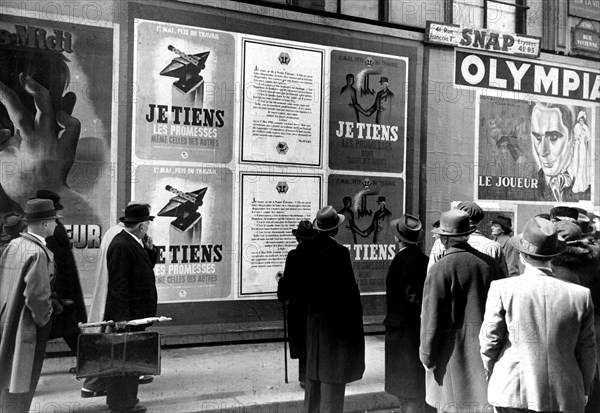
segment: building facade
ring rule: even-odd
[[[50,189],[61,194],[67,228],[71,234],[86,299],[91,297],[101,235],[116,222],[130,200],[150,203],[155,218],[151,232],[162,253],[155,269],[159,298],[159,314],[175,318],[163,331],[165,342],[174,344],[272,338],[282,337],[282,308],[275,298],[277,272],[282,271],[287,251],[296,245],[291,232],[301,219],[312,219],[320,206],[331,204],[348,218],[338,237],[350,250],[363,299],[367,331],[380,331],[385,307],[385,274],[397,249],[387,223],[404,212],[421,216],[427,228],[457,201],[476,200],[491,218],[498,213],[511,215],[517,233],[528,217],[565,203],[598,212],[600,65],[600,5],[588,0],[416,0],[126,1],[3,2],[0,9],[1,101],[0,161],[1,165],[0,214],[22,210],[25,201],[39,189]],[[423,247],[428,252],[433,241],[427,236]]]

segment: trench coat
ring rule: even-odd
[[[503,274],[497,261],[490,256],[476,250],[465,242],[449,248],[443,257],[432,266],[428,273],[424,287],[420,338],[420,358],[423,364],[430,368],[436,367],[426,372],[426,401],[429,405],[445,411],[463,411],[480,412],[490,408],[487,404],[487,388],[483,366],[479,355],[480,351],[478,337],[483,319],[488,290],[492,281],[502,278]]]
[[[54,286],[57,296],[61,300],[67,299],[73,301],[73,305],[64,305],[64,311],[59,315],[54,315],[53,320],[50,338],[63,337],[71,335],[77,335],[81,332],[78,326],[79,322],[85,323],[87,320],[86,311],[79,277],[73,253],[71,244],[64,226],[59,220],[57,224],[54,234],[46,239],[47,246],[53,253],[55,264],[55,281]]]
[[[310,263],[312,270],[309,274],[307,333],[307,378],[329,384],[344,384],[361,379],[365,368],[365,347],[362,314],[363,310],[360,294],[355,280],[349,250],[327,235],[319,234],[313,243]]]
[[[424,283],[427,270],[428,258],[416,245],[410,245],[398,252],[392,261],[386,279],[386,316],[383,323],[386,327],[385,340],[385,391],[400,398],[411,398],[425,400],[425,372],[419,358],[420,317]]]
[[[107,265],[109,278],[105,314],[106,320],[122,321],[156,316],[157,304],[157,292],[153,268],[157,258],[156,250],[150,252],[138,242],[125,230],[115,236],[108,249],[107,258]]]
[[[481,355],[486,371],[490,374],[488,394],[489,401],[496,406],[526,408],[537,411],[570,412],[580,413],[584,411],[584,395],[589,393],[596,367],[596,348],[592,299],[589,289],[555,278],[550,269],[543,270],[527,265],[522,275],[498,281],[492,283],[488,297],[484,322],[480,337]]]
[[[308,282],[307,275],[311,268],[305,265],[311,259],[310,250],[310,245],[311,241],[304,240],[293,250],[289,251],[286,261],[283,277],[279,280],[277,292],[278,300],[282,302],[288,301],[287,310],[287,315],[290,350],[290,355],[293,359],[306,357],[307,321],[307,294]]]
[[[54,266],[52,253],[38,238],[24,232],[21,237],[13,239],[0,259],[0,389],[8,389],[12,393],[25,393],[29,391],[36,344],[36,327],[43,327],[49,322],[52,314],[51,295],[51,281]]]

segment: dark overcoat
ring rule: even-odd
[[[338,384],[348,383],[362,378],[365,367],[365,350],[361,298],[355,278],[348,249],[338,243],[331,237],[319,233],[312,247],[312,257],[309,264],[314,268],[309,274],[307,333],[307,378],[325,383]]]
[[[487,403],[487,384],[482,362],[479,354],[480,350],[478,337],[484,315],[487,295],[491,282],[502,277],[502,272],[497,261],[489,256],[478,251],[465,242],[449,248],[444,256],[431,267],[426,278],[424,290],[421,325],[420,356],[422,363],[429,367],[435,366],[435,370],[426,372],[426,402],[433,407],[453,406],[457,409],[469,409],[476,411],[483,411]]]
[[[424,284],[427,272],[428,258],[416,245],[409,245],[396,254],[390,266],[386,279],[386,316],[383,323],[386,327],[385,340],[385,391],[401,398],[425,399],[425,371],[419,359],[420,317]]]
[[[105,320],[122,321],[156,316],[157,302],[157,293],[153,269],[157,256],[155,252],[144,248],[125,230],[115,236],[108,249],[107,255],[108,281],[108,289],[105,313]]]
[[[46,238],[46,244],[48,248],[53,253],[55,262],[55,282],[54,286],[57,296],[60,300],[69,300],[73,301],[73,305],[65,305],[62,313],[58,315],[53,315],[53,321],[50,338],[62,337],[72,335],[77,335],[80,331],[78,325],[79,322],[85,323],[87,320],[85,305],[79,277],[72,249],[72,246],[64,226],[60,221],[57,221],[57,225],[53,235]]]
[[[310,247],[311,241],[303,241],[293,250],[289,251],[286,261],[283,277],[279,280],[277,294],[279,301],[283,302],[287,302],[287,323],[289,336],[290,352],[291,358],[302,358],[306,357],[307,303],[307,294],[308,282],[307,275],[311,268],[306,264],[311,260]]]

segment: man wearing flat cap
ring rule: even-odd
[[[399,218],[391,221],[390,226],[399,249],[391,263],[386,279],[386,316],[383,323],[385,327],[385,391],[398,397],[401,405],[413,407],[406,411],[426,412],[432,409],[425,404],[425,384],[423,368],[419,359],[420,319],[423,290],[427,269],[428,258],[417,245],[422,241],[424,234],[420,220],[414,216],[405,213]]]
[[[54,269],[53,254],[46,246],[45,238],[53,234],[58,216],[52,202],[48,200],[33,199],[26,202],[24,219],[28,226],[27,232],[23,232],[21,236],[12,240],[0,258],[0,412],[28,412],[40,377],[46,346],[51,328],[51,316],[54,311],[61,311],[60,304],[51,299],[52,291],[51,286]]]
[[[3,252],[11,241],[16,238],[20,237],[20,233],[25,230],[27,225],[23,220],[20,214],[12,212],[8,212],[10,213],[5,214],[0,225],[0,257]]]
[[[427,275],[424,288],[420,336],[420,358],[426,370],[426,402],[441,412],[466,413],[488,412],[490,408],[487,402],[487,390],[484,370],[480,360],[478,336],[482,324],[488,290],[492,281],[502,278],[503,274],[496,260],[472,247],[467,241],[475,229],[469,224],[469,215],[464,211],[455,209],[445,212],[441,215],[439,228],[432,230],[440,235],[440,240],[445,248],[445,255],[431,267]]]
[[[365,353],[361,298],[354,275],[349,252],[347,248],[337,243],[334,238],[345,219],[344,215],[338,214],[332,206],[326,206],[319,210],[313,225],[319,233],[313,242],[310,260],[307,264],[310,269],[307,282],[313,287],[308,290],[307,342],[307,364],[304,412],[310,413],[343,412],[345,384],[361,379],[365,368]]]
[[[153,268],[158,256],[157,251],[148,235],[149,224],[155,217],[150,215],[149,205],[141,204],[134,204],[126,208],[124,217],[120,218],[124,225],[124,230],[117,234],[109,246],[107,253],[108,287],[104,316],[105,320],[112,320],[116,322],[156,316],[157,304],[157,293]],[[141,412],[146,411],[144,407],[137,405],[138,375],[125,375],[112,378],[108,388],[107,403],[112,410]]]
[[[596,347],[592,297],[589,289],[557,278],[551,268],[551,260],[563,252],[565,244],[552,223],[542,218],[536,217],[527,222],[518,240],[518,247],[525,270],[520,276],[492,282],[487,300],[484,320],[480,336],[481,356],[488,380],[488,400],[501,413],[524,412],[583,412],[586,404],[596,369]]]

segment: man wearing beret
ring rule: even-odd
[[[503,252],[506,261],[508,272],[508,276],[516,276],[520,274],[519,265],[519,254],[515,245],[515,241],[514,237],[511,237],[512,230],[512,218],[501,215],[497,215],[495,219],[491,223],[491,234],[494,241],[498,242]]]
[[[500,413],[555,412],[583,412],[586,404],[596,369],[596,343],[594,333],[594,310],[591,293],[588,288],[558,279],[551,268],[551,260],[563,252],[565,247],[564,240],[558,236],[556,227],[546,219],[535,217],[527,222],[518,240],[518,247],[525,270],[520,276],[492,282],[487,300],[484,320],[480,336],[481,356],[488,380],[488,400]]]
[[[104,316],[105,320],[112,320],[116,322],[156,316],[157,302],[157,293],[153,268],[158,256],[157,251],[148,235],[149,224],[155,217],[150,215],[148,204],[134,204],[126,208],[124,217],[120,218],[124,225],[124,230],[117,234],[109,246],[107,253],[108,285]],[[142,412],[147,409],[139,405],[137,397],[139,375],[125,375],[112,378],[108,388],[107,403],[113,411]]]
[[[53,255],[46,246],[45,238],[53,234],[58,216],[51,200],[32,199],[26,203],[24,220],[28,223],[28,230],[19,237],[12,240],[0,258],[0,412],[28,412],[40,377],[46,346],[51,328],[51,314],[61,310],[60,304],[51,298],[52,293],[51,286],[54,268]]]
[[[467,241],[475,229],[470,226],[468,213],[460,210],[451,210],[441,215],[439,228],[432,230],[440,235],[440,240],[445,248],[445,255],[430,268],[425,281],[421,319],[420,342],[420,359],[426,369],[426,402],[440,412],[467,413],[489,412],[490,407],[487,403],[487,390],[484,370],[480,360],[478,336],[483,319],[488,290],[492,281],[502,278],[503,274],[496,260],[472,247]]]

